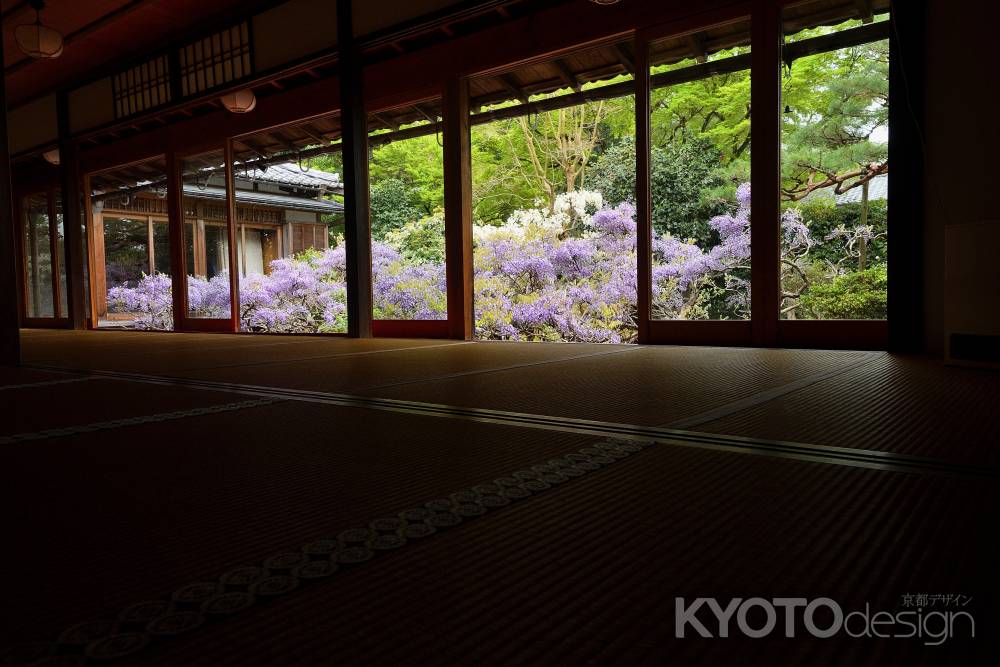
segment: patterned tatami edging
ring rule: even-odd
[[[215,578],[184,585],[165,598],[137,602],[120,611],[116,617],[79,623],[63,631],[56,641],[13,646],[0,654],[0,664],[42,664],[54,658],[101,661],[134,655],[151,644],[185,634],[263,602],[334,575],[342,567],[355,567],[380,555],[500,509],[596,471],[641,451],[653,442],[628,442],[608,440],[489,481],[390,515],[373,519],[366,527],[353,528],[306,543],[299,550],[276,554],[256,565],[240,565]]]
[[[88,381],[100,378],[94,376],[86,376],[82,377],[77,377],[54,380],[48,380],[35,382],[16,384],[4,385],[0,385],[0,391],[24,389],[73,383]]]
[[[9,445],[97,431],[108,430],[137,425],[168,421],[270,405],[281,401],[274,398],[260,398],[224,404],[140,416],[39,431],[0,436],[0,445]]]
[[[553,431],[620,440],[653,441],[659,444],[774,457],[895,472],[954,475],[994,479],[1000,477],[999,468],[903,454],[887,451],[764,439],[606,421],[439,404],[317,391],[111,371],[81,371],[33,364],[34,369],[78,375],[84,373],[104,378],[237,394],[280,400],[331,405],[340,407],[366,409]]]

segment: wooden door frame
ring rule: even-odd
[[[172,287],[174,295],[174,330],[182,332],[225,332],[234,333],[239,331],[239,304],[238,271],[232,271],[236,258],[235,213],[235,195],[233,191],[233,179],[231,138],[222,139],[184,151],[171,151],[168,156],[168,201],[171,213],[168,217],[174,223],[171,228],[172,270]],[[185,159],[220,150],[224,164],[224,176],[226,196],[225,206],[229,261],[230,314],[229,318],[196,318],[188,316],[187,290],[188,271],[185,239],[187,219],[184,204],[182,163]],[[200,238],[204,241],[204,233],[199,221],[195,221],[193,244]],[[199,256],[197,244],[195,247],[195,262],[197,266]]]
[[[19,267],[20,282],[17,297],[21,326],[35,328],[67,328],[70,324],[69,316],[61,314],[60,273],[62,263],[58,250],[57,227],[55,197],[59,192],[58,186],[51,186],[32,192],[16,193],[13,203],[15,243],[16,256]],[[27,210],[24,206],[24,201],[32,197],[44,197],[46,201],[46,213],[48,221],[52,300],[53,316],[28,316],[28,295],[29,285],[32,281],[28,275],[28,264],[25,253],[24,241]]]
[[[637,290],[637,319],[640,343],[661,344],[864,349],[886,349],[889,342],[889,320],[782,320],[779,313],[781,300],[780,242],[781,90],[781,3],[753,0],[708,14],[698,26],[683,23],[663,25],[637,33],[635,42],[636,62],[636,112]],[[752,212],[757,221],[772,221],[767,224],[756,223],[751,241],[751,312],[749,320],[654,320],[651,316],[652,283],[651,278],[652,206],[650,188],[650,92],[648,57],[650,43],[659,39],[747,18],[751,25],[751,103],[754,109],[771,109],[772,113],[755,113],[751,126],[751,152]]]

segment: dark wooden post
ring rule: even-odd
[[[913,194],[922,190],[924,163],[921,132],[924,122],[926,12],[928,3],[924,0],[893,3],[890,19],[893,29],[890,33],[889,94],[889,156],[891,167],[888,183],[889,210],[887,224],[892,253],[888,266],[888,346],[891,352],[918,353],[924,350],[925,285],[924,280],[924,201]]]
[[[173,150],[169,150],[166,155],[168,224],[168,229],[171,260],[171,271],[173,322],[173,330],[183,330],[187,314],[186,309],[187,305],[186,294],[186,265],[184,212],[182,182],[179,161]]]
[[[76,144],[70,138],[68,94],[64,91],[57,93],[57,109],[59,140],[61,191],[64,237],[64,264],[65,268],[67,301],[64,305],[71,329],[86,329],[84,265],[83,234],[80,204],[81,200],[78,158]]]
[[[348,330],[348,336],[365,338],[372,336],[372,290],[367,121],[364,102],[363,83],[363,65],[360,52],[353,35],[352,0],[339,0],[337,4],[338,38],[344,189]]]
[[[780,304],[780,214],[779,191],[780,187],[781,79],[781,39],[780,4],[765,0],[757,0],[753,5],[752,28],[752,78],[751,104],[752,112],[751,140],[752,208],[751,321],[752,341],[755,346],[776,346]]]
[[[651,136],[649,59],[649,45],[647,39],[641,38],[635,41],[635,114],[636,136],[635,140],[636,158],[636,194],[637,252],[637,315],[638,343],[644,344],[650,341],[652,249],[652,212],[650,174]]]
[[[239,332],[241,327],[239,286],[240,272],[240,266],[238,250],[241,243],[245,253],[245,246],[239,238],[239,230],[237,226],[237,210],[235,195],[234,159],[231,140],[227,140],[224,148],[225,166],[227,225],[227,232],[229,240],[229,266],[231,309],[231,331]]]
[[[474,333],[473,275],[471,144],[467,80],[452,75],[445,83],[443,106],[444,191],[445,203],[445,247],[446,251],[448,330],[448,338],[470,340]]]
[[[0,72],[0,364],[11,365],[20,365],[19,308],[17,270],[19,263],[15,253],[16,246],[11,181],[11,166],[8,139],[6,95],[6,78],[4,73]],[[3,53],[3,33],[0,29],[0,53]]]

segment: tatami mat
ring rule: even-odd
[[[699,426],[699,430],[718,433],[895,452],[994,466],[1000,464],[1000,420],[995,413],[1000,406],[1000,374],[991,371],[943,366],[939,361],[886,355],[876,361],[787,396]]]
[[[495,373],[360,390],[361,394],[470,407],[486,407],[512,411],[661,426],[818,373],[828,372],[857,362],[866,353],[850,352],[810,352],[791,350],[712,349],[680,347],[643,347],[629,353],[589,357],[535,367],[517,368]]]
[[[985,596],[996,592],[995,584],[982,579],[1000,553],[989,538],[996,495],[984,485],[790,462],[776,462],[704,452],[664,448],[647,450],[631,460],[369,564],[249,611],[247,615],[201,630],[135,662],[149,665],[339,664],[577,664],[794,665],[979,664],[989,650],[985,643],[958,640],[932,651],[914,641],[791,641],[779,636],[764,640],[674,640],[674,597],[830,596],[849,610],[865,607],[898,610],[903,595],[917,591],[976,591]],[[988,601],[974,607],[983,624],[995,617]],[[961,550],[940,549],[957,534],[964,536]]]
[[[917,640],[727,640],[674,639],[674,597],[832,597],[846,609],[899,609],[903,595],[948,593],[970,595],[981,637],[998,623],[995,528],[1000,496],[989,474],[955,477],[943,465],[905,472],[855,468],[846,460],[814,462],[662,444],[455,527],[176,638],[162,640],[117,665],[420,664],[745,664],[780,665],[990,664],[991,642],[959,640],[929,649]],[[7,592],[0,622],[4,642],[53,639],[69,624],[116,614],[122,608],[281,552],[592,444],[596,438],[554,429],[542,417],[518,427],[478,421],[479,414],[411,413],[304,402],[294,391],[270,393],[258,404],[220,384],[210,389],[24,368],[0,370],[0,397],[18,413],[6,425],[17,433],[106,421],[103,431],[75,432],[0,447],[5,507]],[[999,374],[944,367],[939,361],[866,352],[537,344],[47,331],[24,334],[25,361],[42,366],[135,373],[653,426],[685,425],[688,430],[926,456],[947,461],[997,466]],[[117,420],[174,414],[156,424]],[[235,404],[230,412],[203,413]]]
[[[310,360],[333,356],[455,344],[449,341],[377,339],[362,340],[339,337],[274,336],[239,336],[215,334],[177,334],[146,332],[65,332],[60,335],[25,336],[24,362],[70,368],[169,374],[180,371],[243,365],[271,364],[282,361]]]
[[[578,449],[594,438],[386,413],[373,420],[371,412],[287,402],[249,410],[111,430],[0,448],[0,465],[11,480],[4,490],[20,510],[5,530],[8,556],[28,557],[21,566],[24,576],[8,582],[3,629],[35,639],[49,639],[70,624],[117,612],[126,605],[170,593],[179,586],[208,577],[213,579],[232,567],[260,562],[266,557],[368,522]]]
[[[636,349],[624,346],[608,347],[597,345],[553,345],[539,346],[471,343],[458,345],[414,347],[406,349],[392,349],[376,354],[352,354],[297,362],[258,364],[175,373],[179,376],[217,381],[263,385],[290,388],[352,393],[368,388],[405,383],[421,382],[431,379],[489,373],[514,367],[525,368],[533,365],[556,366],[556,362],[594,356],[626,356]]]
[[[60,383],[29,385],[6,391],[0,397],[6,406],[5,417],[0,423],[0,435],[20,434],[85,425],[224,404],[244,399],[229,393],[191,389],[151,384],[142,384],[96,377],[86,378],[79,376],[60,374],[57,379]]]

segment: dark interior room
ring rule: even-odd
[[[0,426],[5,570],[0,666],[541,665],[994,665],[1000,663],[1000,539],[1000,261],[995,182],[998,8],[984,0],[390,0],[2,0],[0,120]]]

